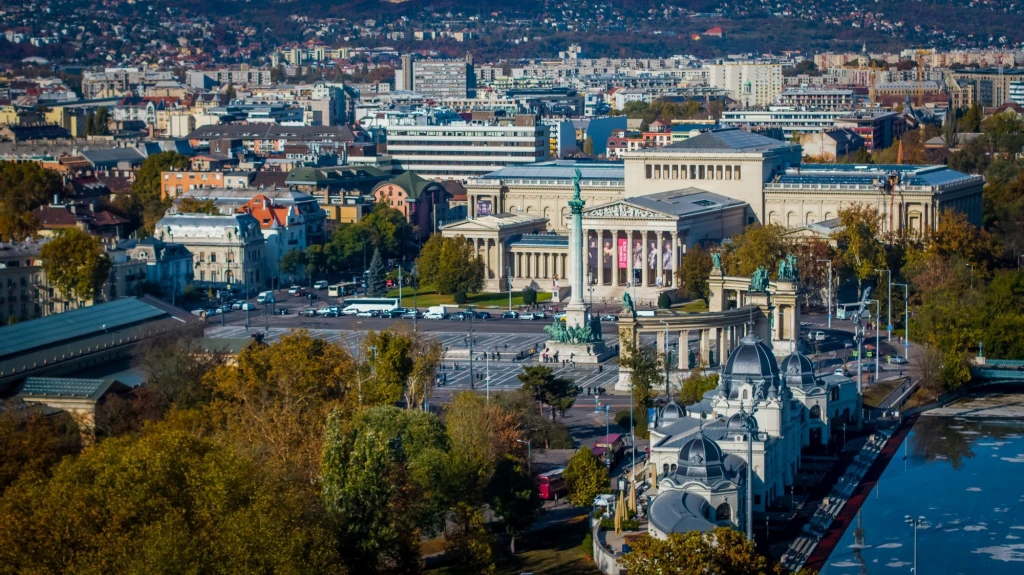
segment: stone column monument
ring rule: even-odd
[[[556,355],[559,361],[564,359],[582,363],[598,363],[614,355],[613,351],[607,348],[602,339],[600,318],[593,317],[584,299],[584,246],[582,224],[582,213],[585,203],[581,198],[580,185],[581,174],[578,168],[573,178],[574,188],[574,197],[568,202],[572,213],[569,245],[570,271],[570,300],[565,309],[565,321],[555,319],[552,325],[544,327],[550,338],[546,344],[546,353],[550,358]]]

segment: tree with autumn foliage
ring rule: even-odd
[[[765,267],[769,272],[774,273],[777,262],[787,255],[787,243],[784,237],[785,230],[782,226],[771,224],[765,226],[754,224],[746,228],[741,234],[734,236],[730,242],[723,245],[722,264],[725,271],[731,275],[750,276],[760,267]]]
[[[670,534],[664,540],[647,534],[631,542],[632,551],[620,557],[620,565],[629,570],[631,575],[787,575],[789,571],[757,552],[754,543],[746,539],[742,532],[727,527],[715,527],[712,532],[694,531]]]
[[[219,421],[228,435],[238,440],[252,443],[272,462],[293,471],[300,478],[311,480],[318,474],[327,415],[334,409],[347,406],[351,409],[356,403],[355,361],[352,356],[333,343],[313,336],[303,329],[285,335],[271,345],[250,344],[239,355],[235,364],[217,366],[205,376],[204,382],[211,390],[213,399],[207,412]]]

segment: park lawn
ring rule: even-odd
[[[468,294],[466,305],[474,305],[480,307],[500,307],[507,308],[509,304],[508,292],[502,293],[488,293]],[[429,288],[423,288],[415,295],[415,305],[420,308],[444,304],[455,305],[453,295],[442,295]],[[402,288],[402,300],[399,305],[403,307],[413,307],[414,300],[412,288]],[[523,306],[522,292],[513,292],[512,307]],[[544,292],[537,292],[537,303],[549,302],[552,294]],[[399,291],[396,287],[388,292],[388,297],[399,297]]]
[[[708,311],[707,303],[702,299],[696,299],[686,303],[681,306],[672,308],[672,309],[690,313],[702,313]]]
[[[495,553],[498,575],[518,575],[522,573],[555,573],[565,575],[598,575],[600,572],[595,565],[583,552],[580,546],[585,533],[586,515],[576,520],[529,534],[525,537],[517,540],[517,552],[515,556],[508,556],[507,540],[500,536]],[[450,572],[445,566],[427,570],[430,575],[446,575]]]
[[[863,392],[863,405],[867,408],[876,408],[882,400],[883,400],[898,386],[903,384],[903,379],[893,381],[888,381],[866,386]]]

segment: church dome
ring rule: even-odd
[[[660,415],[660,420],[664,422],[671,421],[675,421],[686,417],[686,412],[684,408],[679,405],[674,401],[672,401],[663,408]]]
[[[749,419],[753,424],[755,431],[757,427],[757,420],[738,412],[728,418],[726,425],[727,429],[735,431],[746,431],[747,419]]]
[[[757,336],[753,334],[748,334],[740,340],[739,344],[729,356],[722,371],[721,380],[718,390],[720,394],[732,399],[737,399],[739,394],[738,385],[745,383],[750,383],[760,390],[762,397],[766,397],[770,386],[775,380],[779,372],[779,367],[774,355],[769,347]]]
[[[676,475],[692,479],[698,479],[705,482],[723,477],[725,473],[723,465],[724,455],[717,443],[700,433],[695,437],[686,442],[680,450]]]
[[[785,385],[793,387],[806,388],[812,387],[817,384],[812,360],[797,352],[786,357],[780,364],[780,379]]]

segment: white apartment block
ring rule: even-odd
[[[836,121],[854,116],[855,112],[851,109],[845,110],[811,110],[785,106],[771,106],[763,110],[732,110],[723,112],[720,122],[722,126],[745,128],[776,128],[781,129],[784,136],[788,141],[795,134],[817,133],[825,130],[834,128]]]
[[[726,63],[710,65],[708,83],[713,87],[724,89],[729,97],[744,107],[759,107],[773,105],[783,90],[782,64]]]
[[[484,175],[507,166],[537,163],[549,159],[550,132],[548,126],[537,124],[530,116],[526,122],[521,116],[514,125],[451,124],[443,125],[393,125],[387,128],[387,151],[402,170],[409,170],[425,178],[440,180],[466,180]]]

